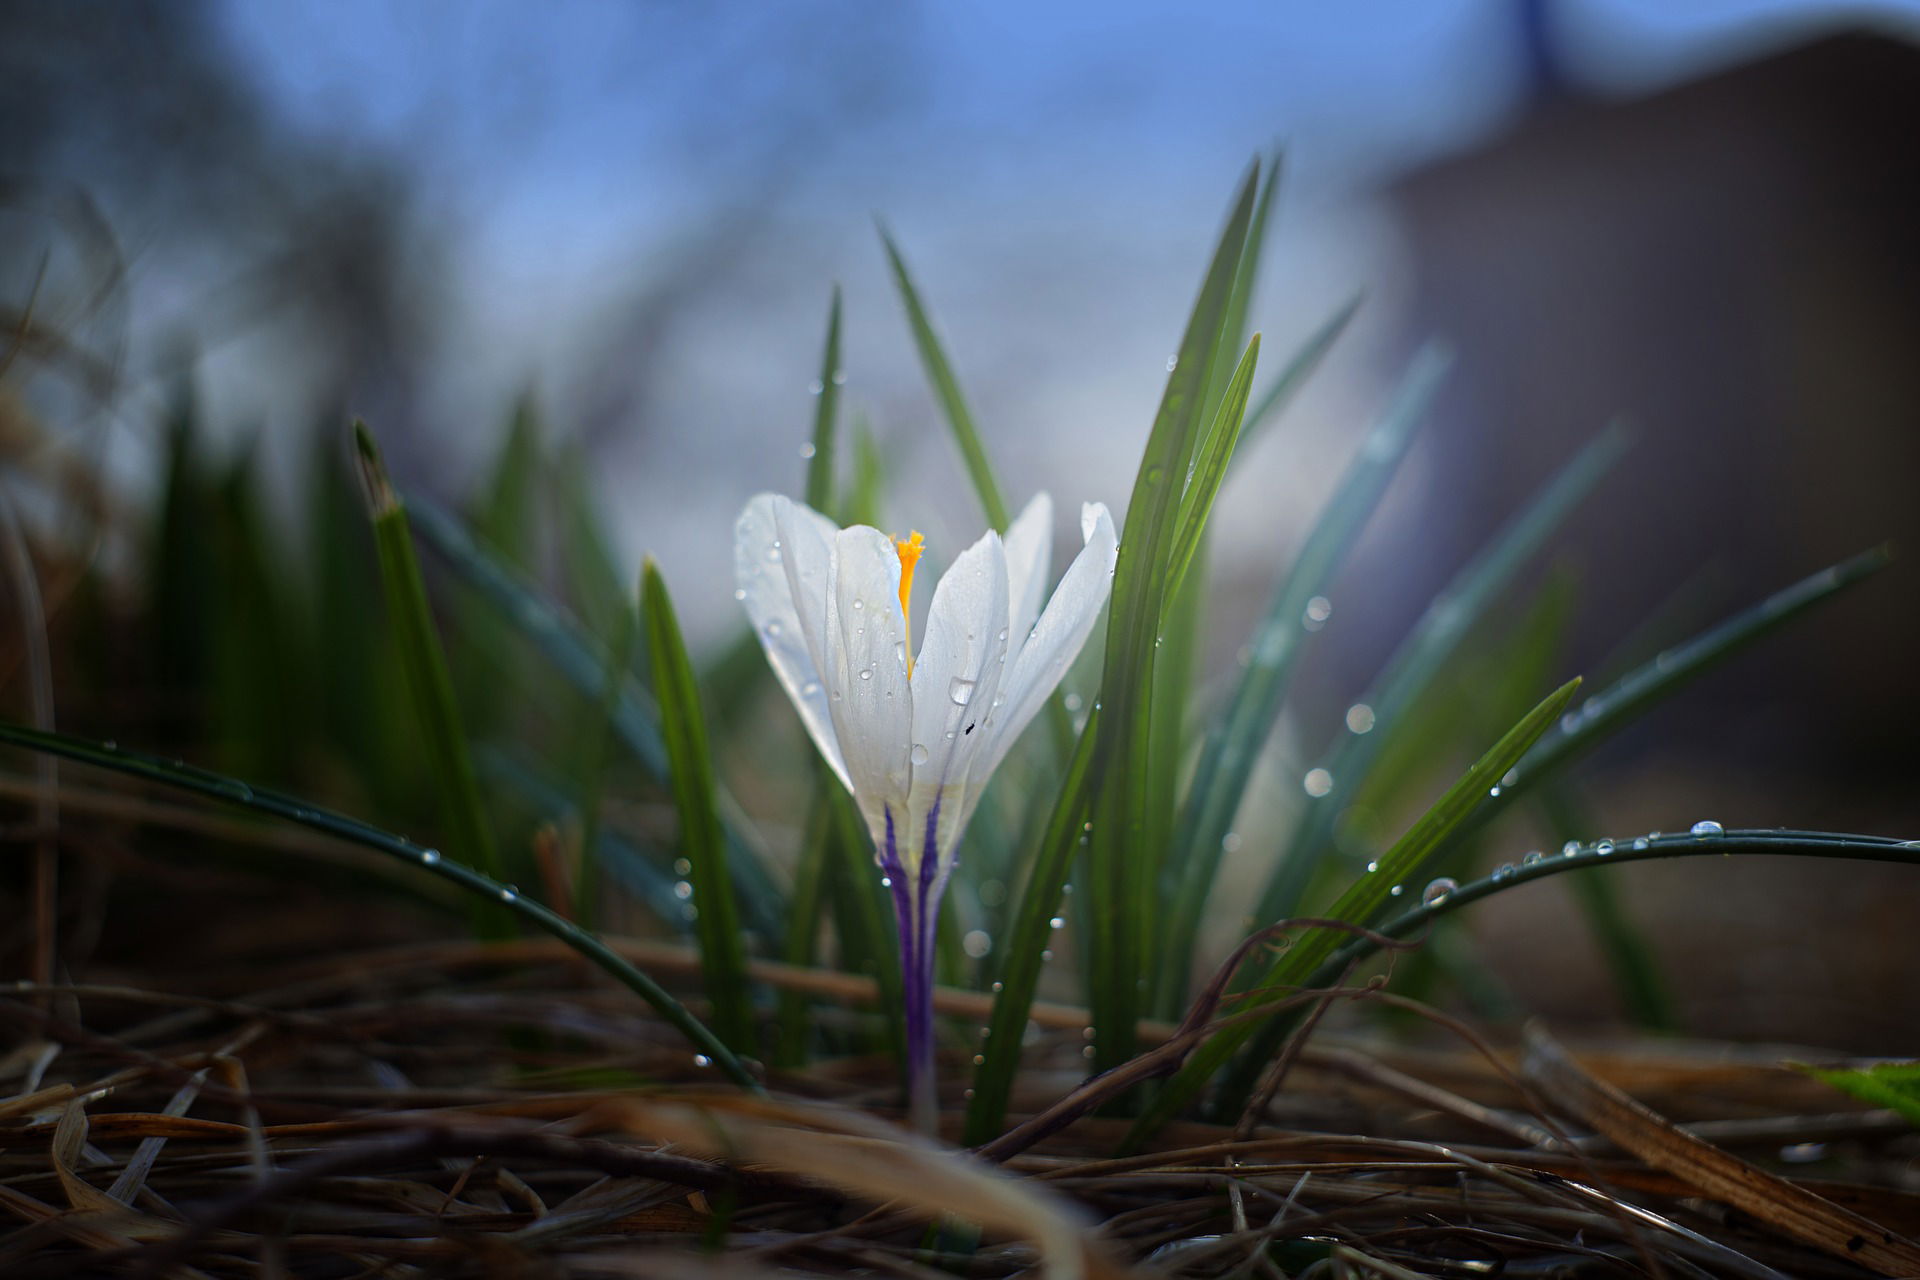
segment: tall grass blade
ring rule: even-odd
[[[831,859],[835,820],[826,797],[816,797],[807,819],[805,834],[795,866],[782,959],[787,964],[802,968],[815,967],[820,922],[825,912],[834,866]],[[776,1038],[773,1048],[774,1060],[791,1070],[804,1067],[810,1054],[812,999],[806,992],[785,988],[779,992]]]
[[[355,441],[367,489],[371,517],[391,623],[415,709],[415,719],[435,782],[444,827],[453,844],[483,874],[498,877],[501,865],[472,764],[449,673],[415,555],[406,510],[387,478],[374,439],[364,424],[355,423]],[[484,937],[510,937],[512,926],[496,906],[476,904],[475,928]]]
[[[414,530],[440,553],[454,570],[489,599],[582,699],[597,699],[603,691],[608,658],[602,645],[510,574],[455,518],[426,499],[408,499]],[[780,936],[783,896],[767,870],[767,854],[749,832],[738,806],[722,786],[718,801],[729,844],[728,864],[748,926],[767,938]],[[611,721],[622,742],[651,776],[665,785],[670,779],[666,748],[659,729],[659,712],[651,697],[629,677],[622,689]]]
[[[180,763],[60,734],[49,734],[0,720],[0,743],[57,755],[89,765],[228,803],[258,814],[283,820],[362,846],[449,881],[477,899],[495,903],[568,946],[647,1001],[671,1025],[677,1029],[724,1074],[745,1089],[758,1093],[761,1087],[730,1050],[668,992],[599,939],[511,887],[427,848],[352,818],[285,795]]]
[[[994,474],[981,439],[950,362],[930,320],[920,294],[895,243],[883,225],[879,233],[927,375],[959,449],[990,526],[1004,533],[1010,522],[1010,513]]]
[[[1275,724],[1306,637],[1305,616],[1310,602],[1321,596],[1378,503],[1439,386],[1451,357],[1431,345],[1417,356],[1390,405],[1367,434],[1331,500],[1323,510],[1249,644],[1247,662],[1206,738],[1175,836],[1167,886],[1159,981],[1159,1008],[1177,1007],[1187,988],[1191,951],[1221,855],[1262,748]]]
[[[714,1028],[728,1045],[741,1053],[755,1050],[757,1037],[733,884],[727,870],[726,846],[717,810],[712,763],[693,670],[658,566],[649,557],[642,571],[641,609],[643,628],[652,663],[680,830],[682,856],[689,862],[703,977],[713,1011]]]
[[[1095,1030],[1095,1069],[1115,1067],[1133,1054],[1135,1024],[1142,1005],[1141,980],[1151,970],[1158,933],[1153,924],[1163,847],[1154,847],[1149,778],[1155,762],[1151,719],[1156,649],[1169,585],[1167,572],[1180,510],[1181,491],[1204,426],[1205,382],[1245,243],[1258,179],[1257,167],[1244,179],[1181,340],[1129,500],[1112,589],[1101,699],[1104,712],[1095,766],[1094,833],[1089,857],[1087,967]]]
[[[1581,500],[1590,494],[1627,448],[1628,436],[1617,423],[1601,432],[1437,595],[1359,703],[1367,709],[1366,732],[1344,731],[1319,763],[1331,780],[1330,790],[1308,801],[1256,909],[1256,919],[1269,922],[1295,914],[1308,883],[1330,848],[1338,820],[1381,751],[1406,714],[1493,603]]]
[[[1201,544],[1203,532],[1244,426],[1244,416],[1260,345],[1260,336],[1255,334],[1227,384],[1195,461],[1185,492],[1181,496],[1172,547],[1168,557],[1169,583],[1165,599],[1174,600]]]
[[[616,623],[617,630],[607,654],[602,691],[592,719],[579,727],[582,755],[575,773],[578,799],[580,865],[574,868],[574,918],[586,927],[593,928],[598,906],[598,864],[596,859],[603,793],[616,742],[614,722],[623,685],[639,642],[639,621],[633,608],[627,608]]]
[[[1369,926],[1426,871],[1451,834],[1487,801],[1489,790],[1551,726],[1579,690],[1577,678],[1555,690],[1489,749],[1381,858],[1375,871],[1360,876],[1325,913],[1329,918]],[[1219,1090],[1213,1114],[1237,1114],[1266,1059],[1261,1050],[1284,1034],[1286,1024],[1269,1018],[1265,1024],[1251,1021],[1223,1031],[1197,1048],[1130,1135],[1129,1143],[1138,1143],[1199,1093],[1209,1079],[1250,1039],[1256,1043]],[[1259,991],[1302,985],[1337,948],[1344,935],[1316,928],[1298,940],[1253,987]]]
[[[966,1113],[963,1145],[977,1146],[999,1135],[1021,1056],[1022,1042],[1041,970],[1074,856],[1084,842],[1082,831],[1090,801],[1090,776],[1101,711],[1090,713],[1060,787],[1013,920],[997,948],[995,998]]]

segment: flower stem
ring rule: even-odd
[[[936,915],[946,880],[938,875],[930,840],[916,873],[910,877],[899,859],[890,811],[887,815],[886,838],[880,861],[894,904],[898,926],[905,1011],[906,1067],[909,1118],[913,1128],[929,1136],[937,1136],[939,1111],[935,1072],[932,1006]]]

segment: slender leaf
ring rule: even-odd
[[[576,773],[579,802],[579,844],[582,863],[574,869],[575,886],[574,918],[587,928],[593,926],[597,909],[597,852],[602,797],[616,738],[614,723],[621,692],[638,643],[639,623],[635,610],[628,608],[621,615],[611,647],[607,652],[602,692],[593,719],[579,727],[584,752]]]
[[[1166,850],[1152,845],[1151,790],[1146,784],[1153,767],[1152,701],[1155,655],[1169,582],[1167,572],[1180,506],[1180,493],[1203,428],[1205,380],[1246,239],[1258,178],[1257,168],[1244,179],[1181,340],[1129,500],[1113,584],[1101,700],[1105,713],[1095,769],[1095,826],[1089,861],[1087,965],[1095,1030],[1096,1069],[1109,1069],[1131,1057],[1141,1000],[1140,982],[1151,969],[1157,934],[1153,924],[1159,869]]]
[[[434,623],[413,545],[406,509],[387,479],[374,439],[363,423],[355,423],[355,439],[365,481],[390,619],[414,704],[416,722],[435,781],[445,830],[455,847],[484,874],[498,877],[500,862],[472,764],[445,657]],[[475,927],[485,937],[510,936],[512,927],[494,906],[476,906]]]
[[[1197,456],[1186,490],[1181,496],[1174,539],[1168,562],[1170,581],[1166,599],[1174,599],[1201,543],[1206,524],[1241,435],[1247,401],[1260,346],[1260,335],[1254,334],[1227,385]]]
[[[447,563],[488,598],[581,697],[596,700],[603,690],[607,661],[605,647],[517,579],[452,516],[429,501],[416,497],[408,499],[414,530],[446,559]],[[780,934],[783,896],[766,869],[768,856],[730,796],[720,787],[718,799],[729,842],[728,864],[750,927],[769,939]],[[630,678],[623,687],[611,721],[622,742],[651,776],[664,784],[668,779],[667,753],[658,726],[659,712],[651,697]]]
[[[1498,596],[1621,456],[1629,441],[1617,423],[1599,434],[1439,593],[1357,705],[1365,709],[1359,733],[1350,726],[1320,759],[1330,789],[1308,801],[1256,909],[1256,918],[1265,922],[1293,915],[1314,872],[1329,849],[1338,818],[1410,706],[1427,687]]]
[[[273,791],[187,765],[60,734],[45,733],[0,720],[0,743],[58,755],[100,768],[211,798],[369,848],[450,882],[480,900],[498,904],[568,946],[643,998],[735,1083],[758,1094],[760,1085],[727,1047],[668,992],[599,939],[553,911],[476,870],[422,846],[352,818]]]
[[[793,887],[789,900],[789,916],[782,959],[787,964],[803,968],[815,966],[819,929],[834,868],[831,858],[835,823],[828,797],[817,797],[809,812],[804,837],[794,871]],[[810,1054],[812,998],[800,989],[782,989],[778,999],[778,1026],[774,1048],[775,1060],[789,1069],[804,1067]]]
[[[1090,713],[1060,787],[1012,923],[997,949],[995,999],[968,1103],[963,1144],[976,1147],[999,1134],[1021,1056],[1022,1041],[1046,953],[1075,853],[1084,843],[1083,828],[1090,801],[1090,777],[1101,712]]]
[[[951,365],[941,344],[903,258],[884,225],[879,233],[909,320],[919,354],[942,411],[953,434],[990,525],[1004,534],[1012,518]]]
[[[1160,976],[1162,1011],[1177,1005],[1184,995],[1192,947],[1220,859],[1262,747],[1275,725],[1307,634],[1307,608],[1322,595],[1380,499],[1437,390],[1450,358],[1435,346],[1418,355],[1390,406],[1370,429],[1331,500],[1323,510],[1248,646],[1245,665],[1204,745],[1175,838],[1166,897]]]
[[[1802,1072],[1869,1104],[1895,1111],[1913,1125],[1920,1128],[1920,1062],[1878,1062],[1866,1068],[1827,1068],[1800,1066]]]
[[[841,293],[837,285],[833,290],[821,370],[815,385],[815,410],[805,492],[805,502],[818,512],[832,512],[835,508],[835,443],[837,411],[841,385],[844,379],[840,356],[842,307]]]
[[[1361,300],[1358,296],[1348,301],[1308,337],[1267,390],[1248,412],[1242,434],[1244,444],[1249,444],[1273,422],[1317,368],[1359,310]]]
[[[1374,870],[1358,878],[1325,913],[1329,918],[1365,925],[1373,923],[1430,865],[1451,834],[1487,799],[1490,788],[1549,728],[1578,691],[1580,682],[1575,678],[1552,693],[1490,748],[1385,854]],[[1257,1041],[1215,1098],[1215,1115],[1235,1113],[1245,1100],[1267,1055],[1261,1052],[1290,1025],[1282,1019],[1246,1022],[1218,1034],[1196,1049],[1129,1136],[1129,1144],[1137,1144],[1199,1093],[1209,1079],[1249,1040]],[[1298,940],[1253,987],[1261,992],[1301,984],[1336,950],[1343,935],[1317,928]]]
[[[727,849],[717,809],[712,763],[693,671],[663,579],[651,557],[643,566],[641,610],[643,627],[652,663],[680,828],[682,856],[691,864],[690,877],[703,976],[717,1033],[737,1052],[752,1052],[757,1037],[733,883],[727,871]]]

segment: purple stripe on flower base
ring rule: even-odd
[[[917,874],[910,886],[898,850],[891,806],[885,808],[885,847],[879,860],[890,887],[898,924],[904,1003],[910,1115],[915,1127],[931,1134],[937,1126],[938,1107],[935,1089],[932,1005],[937,908],[946,880],[939,874],[937,833],[940,803],[937,796],[926,822]]]

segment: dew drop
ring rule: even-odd
[[[1511,879],[1516,873],[1516,867],[1511,863],[1502,863],[1493,870],[1490,878],[1495,882],[1503,882]]]
[[[772,621],[767,623],[764,629],[765,635],[770,639],[778,639],[782,632],[782,625],[777,621]]]
[[[1092,1060],[1096,1055],[1096,1047],[1090,1044],[1083,1047],[1082,1052],[1083,1059]]]
[[[1649,848],[1651,843],[1650,839],[1645,836],[1641,836],[1634,839],[1631,846],[1638,851],[1643,851]]]
[[[1377,873],[1380,863],[1376,860],[1369,860],[1365,866],[1365,871],[1369,874]]]
[[[810,441],[801,444],[799,448],[799,456],[803,459],[812,459],[816,453],[816,446]]]
[[[801,687],[801,693],[803,697],[813,697],[818,695],[821,690],[820,684],[816,681],[808,681]]]
[[[781,561],[782,555],[779,542],[775,541],[769,548],[766,555],[767,561],[771,563],[777,563]]]
[[[1081,697],[1077,694],[1069,693],[1063,697],[1063,702],[1068,712],[1076,712],[1080,710],[1083,704]]]
[[[1178,367],[1178,353],[1168,356],[1165,365],[1166,372],[1173,373]]]
[[[691,875],[692,865],[689,859],[682,857],[675,860],[673,865],[676,873],[683,878]]]
[[[737,601],[745,601],[747,593],[744,588],[736,588],[733,594],[733,598]]]
[[[1041,953],[1041,960],[1044,962],[1050,962],[1053,958],[1053,953],[1051,949],[1044,949]]]
[[[890,888],[893,883],[890,876],[883,876],[881,879],[881,884],[883,888]]]
[[[1579,854],[1581,847],[1578,841],[1569,840],[1561,847],[1561,856],[1569,858],[1574,857]]]
[[[926,764],[931,756],[925,745],[914,743],[910,752],[910,760],[916,766]]]
[[[1325,596],[1314,596],[1306,604],[1303,615],[1303,625],[1310,630],[1316,630],[1323,626],[1330,617],[1333,610],[1331,602]]]
[[[971,700],[975,687],[975,681],[955,677],[951,679],[948,691],[951,701],[957,705],[967,705]]]
[[[1345,722],[1350,732],[1357,734],[1365,734],[1374,728],[1376,719],[1374,710],[1366,703],[1356,703],[1346,711]]]
[[[1305,775],[1302,782],[1303,788],[1308,795],[1316,798],[1325,796],[1332,790],[1333,780],[1329,771],[1323,768],[1314,768]]]
[[[681,880],[672,885],[675,897],[683,901],[690,899],[693,893],[693,887],[689,881]]]
[[[1713,820],[1702,820],[1693,824],[1689,832],[1692,837],[1700,839],[1718,838],[1724,836],[1725,832],[1722,824]]]
[[[1489,798],[1499,798],[1502,794],[1502,788],[1499,784],[1495,784],[1488,791]]]
[[[1434,906],[1444,902],[1458,889],[1457,881],[1447,877],[1442,877],[1429,882],[1422,894],[1422,903],[1426,906]]]
[[[1396,897],[1402,896],[1404,889],[1404,885],[1396,884],[1389,889],[1389,896]]]
[[[864,601],[856,598],[853,602],[852,607],[856,611],[864,610]]]
[[[438,850],[429,848],[423,851],[420,856],[422,862],[428,865],[435,865],[439,863],[441,859],[441,855]]]
[[[693,1063],[696,1068],[706,1068],[712,1066],[712,1061],[707,1055],[697,1054],[693,1058]]]
[[[1538,865],[1546,859],[1543,851],[1534,850],[1527,853],[1522,860],[1522,865],[1530,867]]]
[[[835,386],[845,385],[847,378],[846,372],[842,369],[834,371],[831,380]]]
[[[1221,846],[1224,853],[1231,854],[1237,853],[1243,846],[1243,838],[1236,832],[1230,832],[1224,834],[1221,840]]]
[[[871,681],[873,674],[872,668],[865,668],[858,673],[859,677],[862,681]]]
[[[1616,845],[1611,839],[1603,839],[1595,843],[1594,850],[1597,856],[1609,856],[1615,851]]]
[[[823,393],[824,389],[824,385],[821,380],[816,378],[809,383],[808,390],[811,395],[817,396]]]
[[[502,902],[509,903],[516,901],[517,897],[517,891],[511,887],[503,887],[499,892],[499,897]]]
[[[1057,930],[1063,927],[1066,923],[1063,917],[1055,916],[1050,919],[1049,926],[1052,929]]]
[[[991,986],[991,991],[996,994],[1002,991],[1004,987],[1004,983],[1000,981],[995,981]]]
[[[962,937],[962,949],[967,956],[974,959],[984,958],[991,951],[992,943],[990,935],[981,930],[970,930]]]
[[[985,1062],[984,1055],[977,1054],[973,1056],[972,1065],[979,1066]]]

